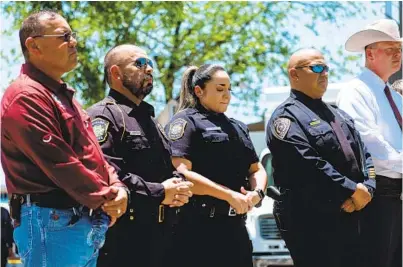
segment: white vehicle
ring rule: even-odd
[[[279,230],[277,228],[273,214],[273,199],[266,196],[264,199],[260,208],[253,208],[248,214],[246,224],[253,247],[253,258],[255,267],[280,266],[293,266],[290,254],[284,242],[281,238]],[[263,89],[263,93],[259,105],[266,108],[264,123],[265,127],[275,109],[290,95],[290,87],[274,87]],[[265,131],[258,131],[256,132],[251,132],[250,135],[256,151],[260,155],[259,160],[265,168],[267,172],[269,181],[269,185],[274,185],[272,174],[271,158],[272,158],[270,151],[267,147],[266,142],[266,136]],[[334,105],[339,90],[343,87],[342,83],[329,84],[323,100]]]

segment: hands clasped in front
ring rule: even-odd
[[[126,211],[128,202],[128,196],[126,191],[123,187],[119,187],[113,186],[111,188],[112,192],[117,193],[116,197],[112,200],[105,202],[102,206],[103,211],[107,213],[110,217],[111,221],[109,226],[113,226],[117,219],[123,215]]]
[[[251,210],[260,200],[260,198],[257,192],[253,191],[248,191],[243,187],[241,187],[241,193],[234,191],[229,192],[231,197],[230,197],[227,201],[231,207],[235,210],[237,214],[244,214]]]
[[[362,209],[370,202],[372,198],[366,186],[361,183],[358,183],[357,186],[356,190],[353,195],[342,204],[341,208],[346,212],[351,213],[355,211],[358,211]]]
[[[163,201],[162,200],[162,204],[167,205],[171,207],[180,207],[189,202],[189,198],[193,195],[192,191],[190,190],[193,185],[193,183],[188,181],[184,181],[180,178],[171,178],[166,180],[161,184],[164,186],[165,192],[165,197]]]

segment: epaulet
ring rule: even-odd
[[[249,132],[248,126],[244,123],[240,121],[233,118],[229,118],[230,121],[238,126],[239,126],[246,136],[248,136]]]
[[[233,118],[229,118],[230,120],[231,121],[237,124],[243,128],[244,129],[248,128],[246,127],[248,126],[244,123],[238,120]]]
[[[283,105],[286,106],[294,105],[295,103],[295,99],[294,99],[290,97],[288,98],[287,99],[287,100],[283,102]]]
[[[335,104],[329,104],[330,106],[336,109],[339,109],[337,105]]]
[[[187,112],[185,113],[191,115],[192,115],[198,112],[196,109],[192,108],[187,108],[181,111]]]
[[[108,109],[112,117],[108,119],[113,120],[114,120],[116,124],[121,124],[123,125],[123,129],[121,137],[121,140],[123,140],[124,135],[126,127],[126,124],[124,115],[123,111],[119,105],[117,104],[115,100],[107,98],[106,98],[102,101],[105,109]],[[113,112],[112,110],[113,108]]]

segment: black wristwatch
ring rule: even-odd
[[[265,196],[265,192],[261,189],[258,188],[253,191],[257,192],[259,197],[260,197],[260,201],[254,206],[259,207],[260,207]]]

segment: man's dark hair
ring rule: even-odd
[[[60,16],[57,12],[50,10],[40,10],[42,11],[37,11],[28,16],[23,22],[19,32],[19,35],[22,52],[26,61],[28,60],[28,51],[26,45],[25,47],[25,42],[29,37],[43,34],[43,26],[40,22],[40,18],[45,15],[47,15],[49,20],[52,20],[59,16]]]

